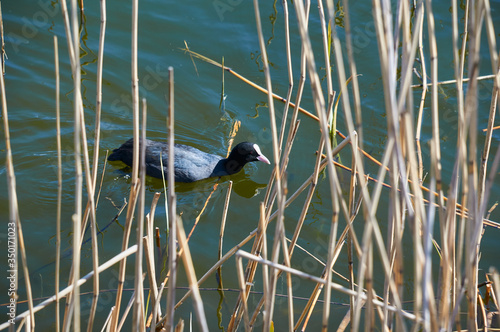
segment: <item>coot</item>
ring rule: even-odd
[[[270,164],[269,160],[262,154],[258,145],[253,143],[243,142],[235,146],[232,150],[228,158],[223,158],[219,156],[207,153],[190,146],[179,144],[174,144],[174,160],[175,182],[192,182],[201,180],[212,177],[217,177],[234,174],[240,171],[247,162],[260,161]],[[167,179],[169,148],[168,143],[150,140],[146,140],[146,174],[158,178],[162,178],[162,173],[160,159],[160,153],[163,160],[163,170]],[[108,160],[113,161],[119,160],[132,167],[133,155],[133,138],[129,140],[116,149],[109,155]]]

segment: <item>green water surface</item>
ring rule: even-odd
[[[226,154],[231,126],[237,119],[242,124],[235,141],[251,141],[259,144],[263,153],[272,159],[271,135],[266,96],[230,74],[224,74],[225,110],[220,109],[222,74],[220,68],[198,60],[193,61],[182,49],[186,42],[192,50],[226,65],[255,83],[265,86],[252,1],[171,1],[149,0],[139,2],[139,23],[138,54],[140,97],[147,98],[149,139],[166,140],[166,121],[169,65],[175,69],[175,140],[218,155]],[[72,228],[71,217],[74,210],[73,111],[73,85],[64,28],[59,1],[2,1],[7,60],[5,79],[11,141],[20,215],[23,227],[33,294],[36,303],[54,294],[57,180],[56,120],[53,36],[58,36],[61,73],[61,114],[63,181],[61,287],[66,286],[71,264]],[[131,79],[131,1],[109,1],[107,5],[107,24],[104,55],[102,120],[99,171],[100,177],[106,152],[115,148],[132,136]],[[357,0],[350,3],[354,50],[360,84],[365,150],[380,160],[385,148],[387,125],[377,43],[370,2]],[[235,175],[224,240],[224,251],[229,250],[258,226],[258,209],[272,170],[271,166],[259,163],[247,165],[242,173]],[[99,238],[99,261],[103,263],[121,251],[125,213],[112,223],[118,208],[130,194],[129,170],[115,163],[106,167],[97,211],[98,225],[103,231]],[[100,22],[99,1],[85,1],[85,13],[81,28],[81,63],[82,91],[89,148],[93,152],[97,60]],[[228,182],[225,178],[215,191],[189,243],[197,275],[201,276],[216,262],[220,222]],[[261,1],[261,14],[275,93],[285,97],[288,88],[282,3]],[[321,176],[299,240],[300,245],[325,261],[331,214],[328,179]],[[294,192],[312,172],[320,136],[317,122],[300,114],[301,125],[292,150],[287,176],[289,193]],[[209,278],[201,292],[210,329],[215,331],[228,324],[238,293],[234,258],[223,267],[224,296],[212,288],[218,286],[215,277]],[[456,157],[457,105],[454,84],[440,87],[441,143],[445,189]],[[448,80],[454,77],[449,3],[434,1],[439,54],[439,80]],[[177,212],[182,214],[186,230],[190,230],[216,180],[208,180],[196,185],[177,184]],[[100,329],[114,303],[118,266],[101,274],[101,293],[94,329]],[[481,245],[481,268],[500,267],[498,257],[500,230],[488,228]],[[0,222],[6,228],[9,213],[5,161],[5,140],[0,139]],[[317,3],[311,5],[310,31],[318,67],[325,74]],[[2,228],[0,238],[0,303],[7,303],[7,232]],[[479,86],[479,129],[486,128],[493,82],[486,79]],[[295,85],[300,72],[300,41],[293,5],[289,4]],[[292,262],[294,267],[315,275],[321,274],[322,266],[297,249]],[[333,293],[331,325],[336,327],[348,309],[346,296]],[[35,315],[37,330],[51,331],[55,325],[54,305]],[[304,200],[300,198],[285,211],[286,234],[291,237]],[[422,127],[422,144],[425,155],[431,136],[430,98],[428,93]],[[405,288],[406,298],[412,299],[412,243],[404,251],[407,257]],[[383,235],[387,233],[389,191],[384,189],[378,216]],[[82,275],[92,270],[91,243],[86,241],[82,247]],[[286,329],[286,300],[278,297],[274,322],[283,322],[277,330]],[[482,40],[480,75],[492,73],[487,42]],[[308,298],[314,285],[295,278],[294,296]],[[92,285],[89,281],[81,290],[90,294],[82,296],[82,322],[86,324],[86,313],[90,310]],[[147,179],[146,204],[148,211],[154,192],[163,190],[160,180]],[[156,210],[155,225],[161,229],[165,242],[165,210],[162,196]],[[127,305],[133,286],[133,263],[129,263],[122,308]],[[193,309],[188,300],[176,313],[176,321],[181,318],[188,321]],[[301,106],[314,113],[310,89],[307,84]],[[492,2],[492,15],[497,33],[500,28],[500,4]],[[337,262],[337,271],[347,276],[347,256],[344,250]],[[322,306],[318,304],[316,318],[309,323],[310,331],[320,328]],[[500,182],[497,178],[491,194],[490,206],[500,198]],[[341,181],[348,189],[350,173],[339,170]],[[178,286],[188,286],[182,266],[178,278]],[[297,316],[307,301],[297,299],[294,304]],[[25,299],[24,279],[20,273],[20,301]],[[496,152],[500,135],[498,130],[493,136],[492,151]],[[277,293],[286,294],[286,281],[279,280]],[[0,304],[0,322],[7,321],[6,307]],[[343,113],[339,112],[339,130],[346,133]],[[249,304],[254,306],[260,299],[260,294],[251,294]],[[379,168],[367,163],[367,171],[374,176]],[[280,124],[283,104],[275,102]],[[347,148],[341,159],[349,164],[351,158]],[[499,209],[493,211],[490,219],[500,221]],[[27,310],[27,303],[19,303],[18,313]],[[485,139],[482,130],[478,138],[480,150]],[[255,290],[262,290],[259,270]],[[384,278],[374,282],[381,293]],[[415,89],[416,111],[421,90]],[[337,23],[343,24],[343,13],[339,10]],[[338,25],[339,36],[344,40],[344,28]],[[339,90],[334,67],[334,90]],[[424,40],[429,69],[428,41]],[[358,235],[362,234],[363,224],[358,224]],[[343,229],[345,222],[342,215],[339,226]],[[437,276],[439,266],[435,264],[433,273]],[[426,174],[430,161],[425,159]],[[336,276],[335,281],[348,285]],[[131,238],[135,241],[134,226]]]

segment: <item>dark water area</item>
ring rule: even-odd
[[[220,109],[222,73],[220,68],[191,57],[183,50],[186,41],[190,49],[227,66],[257,84],[265,85],[252,1],[224,1],[225,7],[218,7],[219,1],[167,1],[152,0],[139,2],[138,72],[141,98],[146,98],[148,107],[148,138],[167,141],[166,124],[169,65],[175,69],[175,141],[215,154],[226,155],[231,127],[235,121],[242,121],[234,143],[248,141],[257,143],[268,158],[272,160],[272,146],[267,96],[226,72],[224,78],[225,110]],[[42,299],[54,294],[57,181],[55,86],[53,36],[58,36],[61,76],[61,118],[63,182],[61,287],[66,285],[71,266],[72,226],[75,181],[73,153],[73,84],[63,21],[59,1],[11,1],[2,2],[7,59],[5,79],[11,141],[20,215],[23,228],[34,298]],[[131,77],[131,2],[108,1],[104,57],[99,178],[102,173],[105,155],[132,136]],[[387,126],[383,87],[371,5],[363,0],[350,3],[354,50],[360,86],[365,150],[380,160],[385,149]],[[253,163],[231,178],[234,182],[224,240],[224,251],[229,250],[258,226],[259,210],[272,169],[269,165]],[[130,191],[130,170],[116,162],[106,165],[97,212],[99,230],[99,262],[103,263],[120,252],[126,213],[113,220]],[[99,1],[85,1],[85,14],[81,30],[82,40],[80,52],[82,91],[89,149],[93,153],[97,61],[100,21]],[[197,275],[201,277],[217,260],[218,237],[228,179],[223,179],[213,194],[189,243]],[[283,11],[281,3],[261,2],[260,8],[275,94],[285,97],[288,87]],[[327,177],[321,176],[299,240],[300,245],[325,260],[331,219],[330,191]],[[301,123],[288,166],[288,189],[291,194],[312,174],[320,135],[318,123],[300,114]],[[444,85],[439,90],[443,176],[446,194],[456,154],[457,108],[455,85]],[[182,214],[185,229],[190,230],[217,180],[209,179],[196,184],[176,184],[178,212]],[[439,57],[439,80],[454,79],[449,3],[434,1]],[[238,292],[228,291],[223,299],[217,291],[206,289],[201,292],[210,329],[214,331],[228,324]],[[101,275],[101,294],[95,328],[102,326],[115,300],[118,265]],[[482,241],[480,267],[487,271],[491,265],[500,268],[498,257],[500,229],[487,228]],[[482,150],[489,111],[493,80],[484,80],[479,84],[478,147]],[[7,287],[7,227],[3,226],[0,237],[0,324],[6,320]],[[319,17],[315,2],[311,7],[310,30],[318,68],[325,74]],[[0,145],[0,220],[6,226],[9,213],[5,163],[5,142],[2,138]],[[297,83],[300,71],[300,38],[294,13],[291,7],[291,37],[294,77]],[[297,251],[292,262],[294,267],[318,276],[324,268],[302,251]],[[336,327],[348,309],[348,297],[334,293],[331,318]],[[304,200],[299,199],[285,211],[286,235],[291,237]],[[425,155],[431,135],[430,92],[425,103],[421,145]],[[36,314],[37,330],[51,330],[55,323],[54,305]],[[226,288],[238,290],[234,258],[224,264],[223,280]],[[384,236],[387,232],[389,190],[384,189],[377,217]],[[483,33],[481,48],[480,75],[492,73],[488,45]],[[148,211],[155,192],[162,191],[163,185],[158,179],[147,178],[146,205]],[[91,243],[86,241],[82,248],[82,276],[92,270]],[[314,284],[295,278],[294,296],[308,298]],[[156,210],[155,224],[164,232],[166,214],[162,195]],[[413,245],[407,247],[409,279],[404,282],[408,297],[413,295],[411,275]],[[287,301],[283,298],[276,301],[275,320],[285,322]],[[307,82],[301,106],[314,113],[310,87]],[[492,15],[497,33],[500,28],[500,3],[492,3]],[[188,321],[193,307],[189,300],[175,314]],[[497,176],[491,193],[489,207],[500,198],[500,181]],[[347,254],[342,254],[337,263],[339,273],[347,275]],[[82,296],[82,314],[89,311],[92,297],[91,293]],[[133,266],[130,262],[125,289],[133,289]],[[347,133],[343,114],[339,106],[338,130]],[[340,181],[348,188],[350,173],[339,170]],[[379,167],[368,162],[366,171],[374,177]],[[498,148],[500,130],[493,136],[492,153]],[[286,280],[279,280],[278,293],[286,294]],[[211,277],[202,287],[217,287],[216,277]],[[491,212],[490,220],[500,221],[500,209]],[[22,278],[19,283],[21,299],[25,299],[25,286]],[[333,67],[334,90],[339,91],[336,68]],[[251,295],[249,303],[254,306],[260,299],[260,294]],[[185,276],[181,271],[178,286],[188,286]],[[283,103],[275,102],[280,124]],[[348,164],[351,158],[347,150],[340,157]],[[88,281],[81,292],[92,292],[92,284]],[[322,324],[319,319],[310,323],[311,331]],[[27,303],[19,303],[18,313],[27,310]],[[344,29],[340,26],[336,28],[344,44]],[[307,304],[296,300],[297,313]],[[420,99],[420,89],[414,89],[415,101]],[[126,291],[122,307],[133,292]],[[383,288],[383,277],[379,285],[375,279],[375,287]],[[435,264],[433,271],[436,275],[440,265]],[[429,173],[429,157],[424,164]],[[342,216],[339,229],[346,224]],[[364,228],[360,223],[358,237]],[[255,287],[262,287],[258,278]],[[135,241],[134,226],[131,238]]]

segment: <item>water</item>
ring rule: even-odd
[[[148,98],[148,135],[150,139],[166,140],[166,121],[167,67],[175,68],[176,140],[224,156],[232,121],[239,120],[242,124],[235,141],[255,141],[271,160],[272,153],[266,96],[225,72],[225,113],[219,109],[222,75],[219,68],[198,60],[195,67],[190,57],[183,50],[185,41],[192,50],[226,65],[255,83],[265,86],[252,2],[235,1],[220,9],[215,2],[141,1],[139,8],[139,77],[141,98]],[[63,22],[58,1],[39,0],[36,4],[28,1],[4,2],[2,7],[8,59],[5,77],[11,139],[21,222],[23,226],[34,298],[41,299],[54,293],[54,275],[57,187],[57,172],[53,35],[58,36],[61,71],[61,120],[63,159],[63,182],[62,240],[61,285],[65,285],[71,264],[72,214],[74,210],[73,129],[73,88]],[[105,152],[117,147],[132,135],[131,85],[130,78],[131,2],[108,2],[103,81],[103,106],[99,174],[102,170]],[[364,124],[365,150],[380,160],[386,141],[386,118],[377,46],[370,5],[355,0],[350,7],[356,59],[359,77]],[[224,241],[224,250],[229,250],[257,226],[259,205],[272,168],[263,164],[250,164],[242,174],[236,175]],[[125,214],[112,223],[118,207],[128,198],[130,182],[126,171],[114,164],[106,167],[97,214],[99,226],[104,232],[99,237],[99,261],[104,262],[120,252]],[[98,1],[85,1],[85,19],[82,28],[82,89],[89,146],[93,149],[96,74],[100,17]],[[223,182],[214,193],[190,242],[198,278],[216,262],[219,228],[228,182]],[[288,88],[282,10],[281,4],[261,3],[261,13],[275,93],[285,96]],[[323,177],[313,199],[299,243],[313,253],[326,259],[330,211],[328,181]],[[316,121],[300,115],[302,121],[288,168],[289,192],[294,192],[311,173],[320,134]],[[440,89],[441,142],[445,183],[448,183],[456,151],[456,102],[454,86],[449,85]],[[451,20],[447,5],[434,2],[439,52],[439,80],[452,79]],[[209,180],[197,185],[178,185],[178,212],[182,212],[185,228],[189,231],[215,181]],[[217,307],[221,308],[221,325],[226,327],[237,296],[237,291],[226,291],[224,300],[215,290],[204,290],[202,294],[211,331],[218,329]],[[117,267],[101,275],[101,294],[95,327],[101,327],[112,305],[117,281]],[[488,228],[482,241],[480,266],[486,270],[491,266],[500,267],[496,258],[498,230]],[[486,128],[493,82],[489,80],[480,83],[479,128]],[[314,3],[310,25],[318,67],[323,67],[320,26]],[[297,251],[292,262],[296,268],[318,275],[323,268],[301,251]],[[299,73],[300,39],[291,7],[291,40],[295,79]],[[37,330],[51,330],[54,324],[53,306],[36,315]],[[234,290],[238,289],[233,258],[224,265],[223,286]],[[286,212],[287,235],[291,236],[302,205],[300,198]],[[431,136],[430,101],[428,97],[424,118],[422,137],[424,150]],[[346,297],[335,293],[332,322],[346,313]],[[91,270],[91,247],[88,241],[82,248],[82,275]],[[309,297],[313,284],[296,279],[295,296]],[[481,51],[481,74],[492,73],[485,39]],[[8,190],[0,192],[0,219],[8,220]],[[146,195],[148,207],[155,191],[161,190],[161,182],[148,178]],[[165,223],[165,210],[161,199],[157,208],[155,224],[163,230]],[[175,316],[188,320],[192,308],[188,300]],[[308,85],[301,105],[314,113]],[[284,302],[277,301],[276,321],[282,320],[286,315]],[[337,265],[340,273],[346,274],[347,258],[343,254]],[[490,205],[500,198],[500,187],[494,184]],[[6,188],[6,171],[3,165],[0,169],[0,188]],[[83,313],[90,308],[91,295],[82,296]],[[348,187],[349,174],[340,171],[341,181]],[[499,17],[499,6],[492,3],[492,18]],[[217,281],[212,277],[202,287],[216,287]],[[5,146],[2,142],[0,164],[5,165]],[[6,252],[7,239],[4,235],[0,240],[2,252]],[[340,111],[339,130],[346,132],[343,116]],[[383,225],[388,220],[382,208],[378,218]],[[500,220],[500,212],[496,209],[491,216],[491,220]],[[0,304],[8,301],[6,291],[1,291]],[[495,152],[500,135],[497,131],[492,145]],[[128,276],[124,288],[133,288],[132,278]],[[367,164],[367,171],[375,175],[377,167]],[[188,285],[182,271],[178,285]],[[20,280],[20,295],[24,299],[24,280]],[[388,193],[386,189],[381,206],[387,206]],[[259,301],[260,295],[251,295],[251,304]],[[280,280],[278,292],[285,292],[285,284]],[[306,303],[298,300],[295,305],[299,311]],[[24,311],[28,306],[21,302],[17,312]],[[1,323],[7,308],[0,306]],[[405,284],[411,296],[412,287],[409,279]],[[334,90],[339,90],[334,68]],[[3,276],[1,289],[7,289],[7,281]],[[282,104],[276,101],[276,110],[281,114]],[[91,283],[83,287],[82,292],[91,291]],[[415,101],[420,97],[420,90],[415,90]],[[6,267],[6,258],[1,258],[0,264]],[[124,305],[131,293],[124,294]],[[485,141],[480,133],[479,146]],[[312,330],[319,323],[311,321]],[[342,160],[351,160],[346,153]],[[412,257],[410,247],[405,252]]]

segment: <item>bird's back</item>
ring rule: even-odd
[[[214,169],[222,157],[206,153],[190,146],[175,143],[174,148],[175,155],[174,160],[175,182],[193,182],[211,177]],[[168,168],[169,148],[167,142],[159,142],[150,140],[146,140],[146,173],[151,176],[158,178],[162,178],[162,173],[160,157],[162,160],[165,176],[167,179]],[[117,149],[107,158],[112,161],[119,160],[132,167],[133,159],[133,139],[130,139]]]

